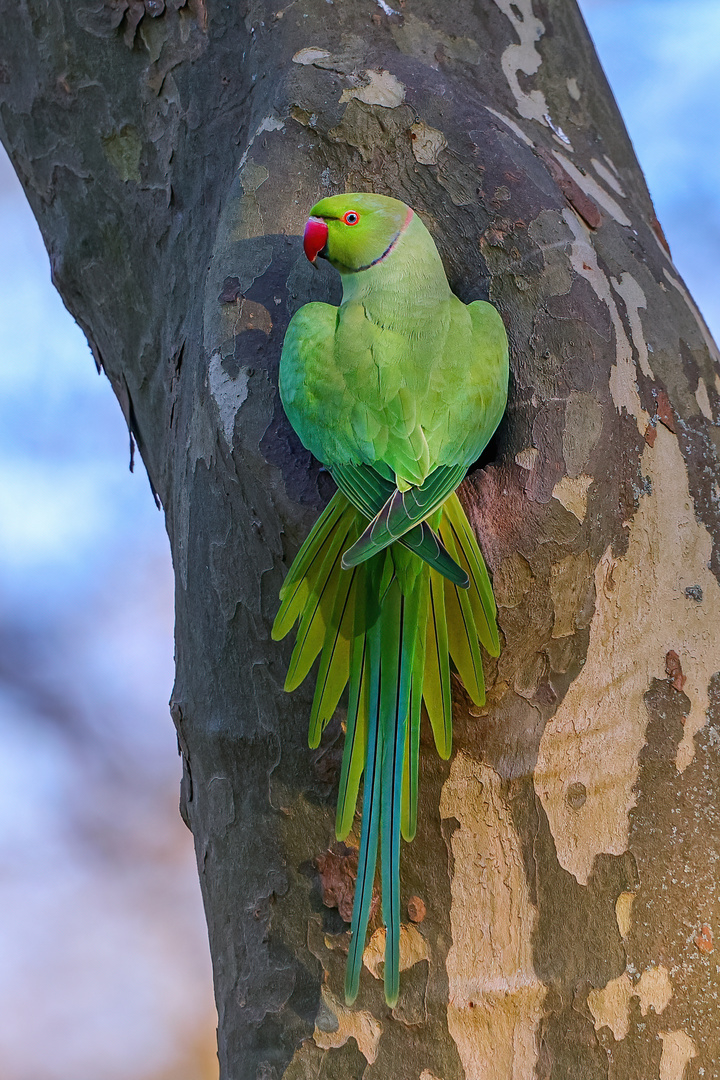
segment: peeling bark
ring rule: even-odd
[[[289,4],[119,0],[5,1],[0,64],[0,131],[43,231],[56,284],[112,384],[166,516],[177,582],[177,675],[171,707],[183,760],[181,810],[194,835],[214,965],[221,1073],[227,1080],[336,1077],[530,1080],[642,1080],[717,1075],[719,1021],[713,945],[720,923],[715,867],[720,850],[720,613],[719,354],[670,257],[627,135],[573,0],[406,1],[398,14],[389,5],[317,0]],[[306,749],[309,686],[290,699],[281,690],[289,651],[268,638],[283,572],[331,491],[330,481],[299,444],[283,416],[275,387],[280,346],[290,315],[308,299],[338,301],[340,286],[329,267],[312,270],[298,241],[307,210],[321,194],[370,189],[402,198],[418,210],[439,244],[452,287],[462,299],[491,298],[509,327],[513,378],[508,416],[460,492],[494,575],[504,650],[487,664],[489,696],[481,711],[456,692],[454,760],[441,763],[424,737],[418,836],[403,852],[402,883],[411,908],[404,930],[402,994],[394,1011],[384,1005],[375,935],[355,1007],[341,1004],[347,930],[344,892],[351,855],[331,851],[342,717],[329,727],[319,752]]]

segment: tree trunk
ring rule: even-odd
[[[181,810],[194,835],[215,971],[221,1074],[227,1080],[346,1078],[641,1080],[720,1076],[720,1018],[713,936],[720,928],[715,868],[720,852],[720,640],[718,430],[718,353],[672,262],[636,159],[574,0],[407,0],[400,15],[381,1],[221,4],[214,0],[5,0],[0,71],[0,131],[44,233],[57,286],[113,385],[166,516],[177,582],[177,677],[171,704],[184,764]],[[494,576],[503,648],[498,661],[487,661],[488,707],[476,711],[457,686],[454,758],[445,764],[424,739],[418,836],[402,853],[403,896],[422,900],[403,943],[401,1002],[388,1011],[371,940],[356,1006],[345,1008],[341,991],[348,926],[326,898],[345,910],[352,883],[346,851],[331,849],[342,726],[336,719],[318,753],[307,750],[310,685],[290,698],[281,690],[290,648],[268,638],[283,573],[332,488],[285,421],[275,387],[281,342],[291,313],[309,299],[339,301],[339,282],[331,269],[312,270],[298,240],[307,211],[319,195],[368,189],[402,198],[420,213],[439,245],[452,287],[464,301],[489,297],[501,311],[511,340],[512,381],[507,415],[492,446],[460,491]]]

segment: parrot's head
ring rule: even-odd
[[[325,258],[341,273],[353,273],[371,267],[388,255],[413,217],[413,211],[401,201],[384,196],[367,193],[351,193],[325,198],[314,205],[304,233],[304,250],[309,260],[314,263],[317,256]]]

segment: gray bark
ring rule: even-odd
[[[637,1080],[719,1075],[720,1043],[713,936],[720,919],[714,870],[720,849],[717,798],[720,736],[718,354],[672,264],[637,161],[574,0],[407,0],[400,15],[349,0],[237,4],[184,0],[5,0],[0,61],[0,132],[43,231],[57,286],[114,387],[166,518],[177,582],[177,676],[171,705],[183,759],[182,812],[194,835],[215,973],[221,1075],[228,1080],[314,1077]],[[341,1004],[346,922],[322,901],[347,887],[347,854],[316,862],[333,843],[333,807],[342,737],[339,719],[316,754],[305,744],[311,686],[289,698],[281,690],[290,647],[268,639],[283,573],[332,487],[286,425],[275,389],[280,346],[291,312],[309,299],[339,300],[339,284],[329,267],[316,273],[303,258],[299,237],[308,209],[321,194],[370,189],[402,198],[420,213],[438,242],[452,287],[464,301],[489,297],[502,312],[512,343],[512,383],[508,413],[495,440],[460,492],[494,574],[504,651],[487,665],[489,702],[479,716],[457,688],[454,757],[444,764],[423,740],[419,836],[403,853],[403,890],[425,903],[425,919],[406,925],[401,1003],[388,1011],[370,954],[354,1009]]]

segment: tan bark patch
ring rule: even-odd
[[[627,938],[631,927],[631,919],[632,907],[635,897],[634,893],[627,891],[620,894],[617,899],[615,907],[617,923],[620,934],[623,939]]]
[[[566,79],[566,83],[569,95],[575,101],[579,101],[581,97],[581,92],[575,77]]]
[[[447,147],[447,142],[442,132],[429,126],[421,121],[412,125],[410,130],[412,150],[415,159],[420,163],[426,165],[437,165],[439,153]]]
[[[629,1029],[629,1007],[633,992],[632,982],[628,973],[624,972],[620,977],[607,983],[605,987],[601,989],[591,990],[588,995],[588,1005],[593,1016],[595,1029],[599,1030],[603,1027],[607,1027],[612,1031],[615,1041],[621,1041],[627,1036]]]
[[[565,475],[555,486],[552,495],[559,502],[582,523],[587,513],[587,493],[590,486],[593,482],[593,478],[585,474],[574,478]]]
[[[695,397],[701,412],[709,421],[713,421],[713,415],[706,386],[704,379],[701,376],[698,381],[698,386],[695,392]]]
[[[619,279],[610,278],[614,290],[624,300],[633,342],[637,351],[640,368],[644,375],[649,378],[655,378],[649,362],[649,354],[642,327],[640,309],[647,309],[646,295],[631,274],[626,272],[620,275]]]
[[[327,987],[322,986],[322,1000],[326,1010],[337,1019],[337,1030],[329,1031],[320,1030],[316,1025],[313,1035],[314,1042],[322,1049],[331,1049],[340,1047],[350,1038],[354,1038],[360,1050],[370,1065],[375,1061],[383,1026],[367,1011],[349,1009],[336,998]]]
[[[596,202],[620,224],[626,226],[631,226],[631,221],[620,206],[589,173],[582,173],[563,153],[553,149],[553,154],[563,168],[582,191]]]
[[[399,970],[403,972],[422,960],[429,960],[429,955],[427,943],[424,937],[416,927],[408,924],[401,924],[400,933],[400,955]],[[386,929],[382,927],[373,933],[363,953],[363,963],[377,980],[382,979],[381,965],[384,965],[385,957]]]
[[[667,969],[660,966],[647,969],[635,985],[627,971],[600,989],[591,990],[588,995],[588,1006],[593,1016],[595,1029],[599,1030],[603,1027],[607,1027],[612,1031],[615,1041],[622,1041],[628,1035],[630,1022],[630,1002],[633,997],[637,997],[640,1002],[641,1013],[645,1017],[651,1007],[658,1015],[665,1009],[672,997],[672,987]]]
[[[634,995],[638,997],[640,1001],[641,1012],[643,1016],[647,1015],[651,1007],[656,1014],[662,1013],[672,999],[672,987],[668,970],[662,965],[646,969],[643,973],[634,990]]]
[[[621,197],[626,198],[626,194],[616,176],[601,162],[596,158],[592,158],[591,163],[595,171],[605,184],[613,189]]]
[[[454,866],[450,915],[453,943],[446,960],[449,983],[448,1027],[457,1047],[467,1077],[493,1076],[493,1080],[523,1080],[533,1074],[537,1060],[536,1031],[546,990],[534,972],[532,938],[537,914],[529,896],[520,847],[508,807],[502,797],[500,780],[492,769],[460,752],[455,758],[441,795],[441,817],[457,819],[460,824],[451,837]]]
[[[565,210],[562,215],[574,235],[570,256],[570,263],[575,272],[587,280],[600,300],[607,306],[612,322],[616,340],[616,362],[611,369],[610,388],[616,408],[620,412],[623,408],[636,419],[640,433],[644,432],[650,420],[640,403],[635,364],[633,360],[632,346],[628,338],[612,293],[610,281],[607,276],[600,268],[587,231],[570,210]],[[631,284],[629,275],[623,275],[622,294],[630,296]],[[642,329],[641,321],[633,320],[630,325]],[[621,283],[615,282],[616,291]]]
[[[530,447],[516,454],[515,461],[521,468],[527,471],[532,471],[539,460],[539,451],[534,447]]]
[[[595,571],[597,599],[585,666],[543,734],[535,777],[536,788],[546,810],[561,864],[586,884],[596,853],[622,854],[628,843],[628,813],[635,804],[633,789],[637,776],[637,757],[644,743],[647,713],[642,699],[653,678],[664,678],[666,655],[673,649],[681,656],[691,708],[676,762],[682,771],[694,754],[692,737],[705,723],[710,678],[720,667],[720,641],[708,632],[712,612],[720,610],[720,587],[708,567],[712,544],[708,531],[695,520],[684,464],[676,436],[660,426],[654,448],[645,449],[641,468],[651,478],[652,492],[642,498],[631,528],[628,550],[620,560],[607,549]],[[568,808],[563,792],[568,777],[585,784],[588,799],[579,811]],[[700,584],[704,598],[701,604],[685,595],[685,588]]]
[[[660,1080],[683,1080],[685,1069],[690,1060],[698,1055],[693,1040],[682,1030],[675,1031],[665,1032],[659,1032],[663,1045],[660,1066]]]
[[[388,71],[366,70],[364,75],[368,82],[363,86],[355,87],[344,90],[340,98],[340,104],[353,99],[357,99],[367,104],[378,105],[388,108],[398,107],[405,99],[405,87],[393,74]]]
[[[319,60],[326,60],[330,58],[331,54],[325,49],[317,47],[306,47],[295,53],[292,58],[292,62],[303,66],[312,65]]]

